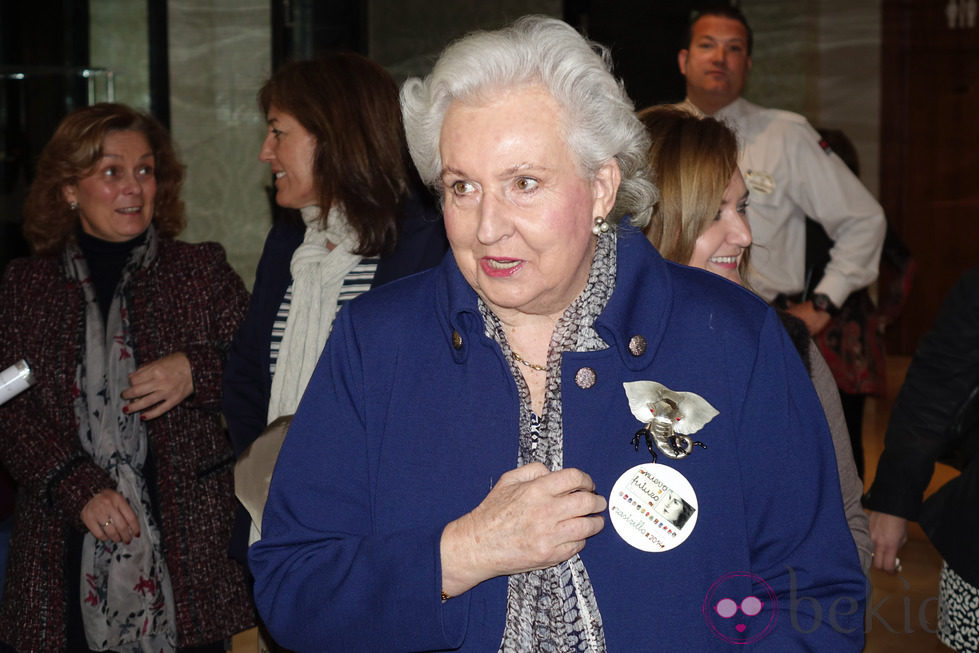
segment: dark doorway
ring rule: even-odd
[[[623,79],[627,91],[638,109],[657,104],[683,101],[685,94],[685,82],[678,69],[677,52],[685,46],[686,29],[691,13],[705,7],[719,3],[693,0],[679,0],[668,2],[651,2],[647,0],[616,0],[612,2],[601,2],[597,0],[567,0],[565,4],[565,20],[591,39],[609,47],[613,58],[615,74]]]

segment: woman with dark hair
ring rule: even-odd
[[[647,237],[666,259],[707,270],[744,287],[752,235],[746,217],[748,191],[738,166],[738,144],[734,133],[720,121],[709,117],[699,117],[671,106],[655,106],[638,113],[652,140],[648,156],[661,192],[646,232]],[[864,571],[869,572],[872,550],[867,516],[861,506],[862,483],[857,473],[849,435],[836,385],[830,370],[801,320],[781,310],[779,315],[807,368],[824,410],[833,440],[845,513]]]
[[[273,420],[294,413],[341,305],[370,288],[438,264],[447,248],[442,220],[433,204],[418,187],[405,142],[396,85],[390,75],[375,63],[355,53],[335,53],[322,59],[289,63],[276,71],[259,92],[259,104],[267,119],[268,132],[258,158],[269,165],[274,178],[276,203],[281,207],[301,210],[302,221],[278,220],[270,230],[257,271],[251,304],[245,321],[234,340],[224,379],[223,407],[237,455],[241,455]],[[239,511],[231,553],[244,560],[249,520]],[[257,538],[259,523],[251,537]]]
[[[165,129],[154,118],[118,104],[101,104],[77,110],[64,119],[43,151],[25,206],[24,232],[36,254],[11,263],[0,287],[0,362],[29,358],[38,385],[0,407],[0,458],[19,485],[6,590],[0,610],[0,640],[12,649],[26,651],[103,650],[128,651],[223,650],[223,639],[253,624],[242,569],[225,555],[234,512],[231,448],[218,413],[222,360],[247,306],[247,292],[217,243],[193,245],[173,240],[186,223],[179,192],[184,174]]]

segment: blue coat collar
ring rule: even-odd
[[[668,265],[639,230],[627,224],[620,224],[616,232],[617,265],[615,290],[607,306],[595,323],[595,329],[606,343],[617,352],[626,368],[635,371],[648,367],[662,339],[673,302],[673,286],[667,270]],[[450,249],[439,268],[439,277],[436,284],[437,304],[447,309],[439,316],[446,340],[453,351],[453,358],[458,364],[465,362],[470,348],[466,344],[467,339],[482,338],[485,328],[478,306],[478,296],[462,275]]]

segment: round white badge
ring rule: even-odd
[[[631,468],[620,477],[613,487],[609,503],[609,512],[614,529],[631,546],[647,552],[661,552],[671,550],[684,542],[696,526],[698,506],[697,498],[692,486],[682,474],[673,468],[662,464],[648,463]]]

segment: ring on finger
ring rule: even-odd
[[[110,517],[107,521],[102,524],[102,527],[105,528],[112,524],[113,522],[111,518]]]
[[[895,557],[894,566],[894,568],[895,572],[900,573],[902,570],[902,565],[899,557]]]

